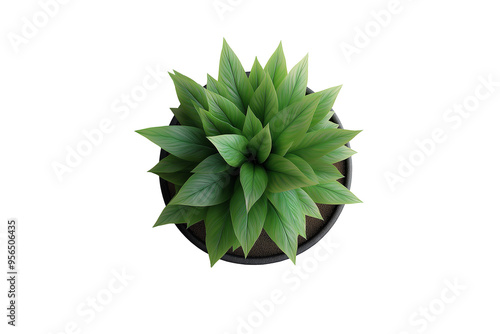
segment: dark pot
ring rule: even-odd
[[[264,230],[261,235],[249,253],[247,258],[245,258],[241,247],[234,251],[230,251],[223,256],[221,260],[241,264],[254,265],[269,264],[289,259],[277,246],[270,238]],[[323,217],[323,220],[309,217],[306,217],[306,230],[307,240],[299,236],[297,254],[301,254],[322,239],[335,223],[343,209],[344,205],[331,205],[317,204]],[[188,229],[186,224],[177,224],[178,228],[186,238],[203,251],[207,252],[205,244],[205,227],[203,222],[199,222]],[[335,164],[335,165],[345,177],[339,180],[345,187],[350,188],[352,175],[352,159],[350,158]],[[167,205],[175,193],[174,185],[160,178],[160,186],[165,205]],[[342,129],[342,124],[335,113],[330,120],[338,125]],[[166,157],[169,153],[161,149],[160,160]],[[181,125],[174,116],[170,125]],[[307,88],[307,94],[313,94],[313,91]]]

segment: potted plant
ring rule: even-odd
[[[307,56],[288,72],[281,43],[264,68],[256,58],[250,73],[246,72],[234,52],[224,39],[218,81],[209,75],[205,88],[178,72],[170,73],[181,105],[172,109],[174,117],[170,125],[136,131],[162,148],[160,162],[149,171],[160,176],[162,191],[166,206],[154,226],[176,224],[188,239],[208,253],[212,267],[219,259],[240,263],[259,264],[279,261],[288,257],[295,263],[296,255],[315,244],[332,227],[344,204],[361,202],[350,190],[351,157],[355,152],[346,144],[360,132],[342,129],[332,109],[341,85],[315,93],[307,88],[308,60]]]

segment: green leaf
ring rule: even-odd
[[[321,98],[317,107],[311,123],[311,127],[315,125],[324,119],[330,113],[336,99],[342,87],[342,85],[334,87],[312,94],[320,94]],[[331,117],[330,115],[327,120]]]
[[[238,107],[240,111],[245,112],[248,107],[250,99],[254,91],[243,67],[240,61],[224,39],[219,69],[219,81],[226,86],[229,94],[227,98]]]
[[[281,215],[288,221],[298,234],[305,238],[306,238],[306,227],[305,216],[302,210],[302,205],[295,190],[291,190],[286,192],[274,193],[267,193],[267,197],[272,204]]]
[[[333,182],[339,179],[344,177],[336,167],[332,164],[320,159],[310,161],[310,165],[312,168],[320,184]]]
[[[241,244],[237,238],[236,238],[234,243],[232,247],[232,250],[235,251],[242,246],[241,245]]]
[[[180,172],[172,173],[157,173],[158,176],[164,180],[165,180],[175,185],[181,186],[193,175],[189,172],[181,171]]]
[[[268,203],[266,220],[264,225],[264,229],[277,246],[295,263],[298,244],[298,234],[291,221],[289,221],[281,214],[277,210],[271,203]]]
[[[170,109],[174,115],[181,125],[197,127],[198,128],[202,128],[202,125],[200,117],[196,110],[193,111],[193,108],[188,108],[182,106],[182,105],[178,107],[180,108],[170,108]]]
[[[241,130],[233,126],[229,123],[218,118],[211,113],[201,108],[197,107],[198,112],[202,121],[204,133],[208,136],[214,136],[222,134],[241,134]]]
[[[266,125],[258,134],[251,139],[248,145],[248,149],[252,155],[257,157],[257,161],[260,163],[264,163],[269,156],[272,148],[272,140],[270,132],[269,125]]]
[[[289,160],[281,156],[272,153],[267,160],[265,166],[268,172],[268,178],[269,178],[267,190],[271,192],[281,192],[312,185],[315,183],[310,180]]]
[[[266,75],[266,73],[264,70],[256,57],[250,73],[249,78],[251,84],[254,90],[256,90],[260,85],[264,79]]]
[[[207,91],[207,95],[210,113],[211,113],[219,119],[231,125],[232,126],[241,130],[243,127],[245,120],[245,114],[235,105],[232,102],[220,95]]]
[[[308,131],[309,132],[313,132],[324,129],[335,129],[339,128],[339,125],[327,119],[321,121],[315,125],[310,127]]]
[[[227,98],[228,94],[227,88],[222,84],[219,82],[214,78],[208,74],[207,75],[207,89],[212,92]]]
[[[237,238],[243,249],[245,256],[246,257],[260,235],[265,222],[267,207],[267,200],[265,197],[261,197],[255,204],[249,212],[247,212],[244,193],[241,184],[237,182],[230,206],[231,217],[234,231]]]
[[[311,198],[304,190],[299,188],[300,189],[295,189],[296,192],[301,205],[302,212],[306,215],[311,217],[316,218],[323,220],[323,218],[320,212],[318,207],[314,201]]]
[[[325,204],[337,205],[342,204],[346,204],[361,203],[361,201],[348,189],[338,182],[334,182],[326,184],[321,184],[313,186],[303,188],[307,193],[316,203]]]
[[[205,217],[208,208],[190,207],[192,206],[172,205],[170,204],[165,207],[157,221],[154,226],[155,227],[164,225],[169,224],[179,224],[186,223],[189,227],[203,220]]]
[[[286,154],[285,158],[291,161],[306,177],[310,180],[312,184],[318,184],[319,182],[317,177],[313,169],[310,164],[300,157],[296,155],[292,154]]]
[[[219,259],[223,257],[236,242],[236,236],[235,236],[228,207],[229,203],[224,203],[219,205],[208,208],[207,214],[205,219],[206,235],[206,241],[205,241],[210,260],[211,266],[213,266]]]
[[[303,99],[306,93],[308,77],[308,56],[306,56],[295,66],[291,70],[279,87],[276,89],[279,103],[279,109],[280,111],[284,109],[288,106],[293,104]]]
[[[209,137],[208,138],[214,145],[216,147],[220,154],[229,165],[235,167],[239,167],[247,160],[246,156],[248,153],[247,147],[248,141],[244,136],[240,135],[228,134],[229,135],[224,135]]]
[[[229,171],[230,167],[222,157],[220,154],[217,153],[208,157],[197,165],[192,171],[192,173],[207,174],[214,174]]]
[[[171,201],[171,205],[186,205],[198,207],[211,206],[222,203],[228,200],[231,195],[231,191],[229,191],[231,184],[231,179],[229,173],[206,174],[196,173],[191,176]]]
[[[175,74],[169,73],[170,76],[173,80],[178,98],[181,105],[182,109],[189,113],[189,117],[197,124],[201,127],[201,122],[197,116],[195,106],[197,105],[205,109],[209,109],[208,108],[207,100],[204,88],[193,80],[182,74],[178,72],[174,71]]]
[[[278,98],[270,76],[266,74],[266,75],[262,83],[257,89],[253,95],[250,101],[250,106],[254,112],[256,116],[260,119],[263,125],[266,125],[278,112]]]
[[[263,128],[263,127],[260,121],[254,114],[250,106],[249,105],[248,110],[246,115],[245,122],[243,128],[243,133],[249,140],[251,139],[260,132]]]
[[[273,141],[273,153],[284,155],[295,141],[300,141],[306,133],[309,126],[315,110],[319,101],[319,96],[313,96],[311,95],[306,97],[301,101],[290,106],[278,113],[270,122],[270,128]]]
[[[291,147],[290,152],[301,157],[307,161],[311,161],[317,159],[338,148],[344,145],[357,135],[361,131],[355,131],[340,129],[324,129],[313,132],[307,133],[302,140],[302,141]]]
[[[346,146],[341,146],[335,150],[325,155],[322,159],[323,160],[328,162],[331,164],[339,162],[347,159],[353,155],[357,153],[357,152],[353,150]]]
[[[155,174],[164,173],[173,173],[181,171],[185,171],[189,172],[198,165],[194,162],[181,159],[171,154],[170,154],[164,158],[157,164],[153,168],[148,171]]]
[[[245,197],[246,210],[249,211],[257,200],[261,197],[267,187],[268,181],[268,177],[266,171],[262,166],[254,164],[250,162],[246,162],[241,166],[240,173],[240,180],[243,190]]]
[[[269,74],[273,82],[275,88],[277,89],[281,84],[287,75],[287,69],[285,56],[283,50],[281,41],[278,47],[267,63],[264,70]]]
[[[186,126],[164,126],[162,127],[155,127],[136,131],[166,151],[182,159],[190,161],[199,162],[217,152],[215,150],[207,139],[203,130],[194,127]]]

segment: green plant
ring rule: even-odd
[[[212,267],[227,251],[241,246],[246,257],[263,230],[295,264],[298,235],[306,236],[305,215],[323,219],[315,203],[332,204],[356,203],[360,200],[336,180],[344,177],[333,164],[348,158],[355,152],[344,145],[360,132],[341,129],[331,120],[333,105],[341,86],[306,95],[308,72],[308,60],[307,56],[288,72],[281,43],[264,68],[255,60],[249,76],[232,50],[224,40],[220,64],[218,81],[209,75],[206,89],[177,71],[171,74],[181,106],[171,109],[181,125],[156,127],[137,131],[170,154],[149,171],[176,185],[176,194],[161,214],[155,226],[186,223],[188,227],[203,220],[206,228],[206,244]]]

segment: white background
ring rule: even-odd
[[[402,0],[381,28],[371,13],[393,9],[389,1],[254,1],[221,0],[231,8],[221,15],[212,0],[172,1],[147,0],[121,1],[74,0],[62,5],[46,24],[15,48],[13,36],[22,36],[23,26],[42,10],[36,0],[1,2],[0,123],[1,168],[0,179],[1,260],[5,269],[5,222],[12,216],[20,221],[19,327],[6,326],[6,280],[0,282],[2,333],[408,333],[498,333],[500,308],[499,175],[498,147],[500,59],[498,6],[491,0],[459,1]],[[167,78],[128,114],[116,113],[112,105],[141,85],[150,68],[175,69],[204,84],[207,72],[216,77],[223,36],[249,71],[255,56],[264,64],[282,39],[289,68],[310,53],[309,85],[314,91],[345,84],[334,107],[346,128],[364,130],[351,144],[356,151],[352,189],[365,203],[346,207],[327,239],[337,244],[332,254],[325,252],[325,242],[298,257],[296,268],[290,262],[254,267],[220,262],[211,270],[207,255],[189,243],[173,226],[151,229],[163,206],[157,178],[145,172],[157,162],[159,150],[133,130],[168,124],[177,102],[172,82]],[[69,150],[87,139],[82,132],[97,129],[103,119],[110,119],[114,126],[81,162],[59,180],[53,169],[54,162],[64,163]],[[386,179],[397,174],[401,161],[411,159],[418,164],[407,168],[393,188]],[[428,142],[436,129],[441,129],[441,142],[427,145],[427,156],[419,150],[416,141]],[[107,303],[91,320],[88,298],[98,297]],[[124,271],[133,278],[123,286],[113,280],[114,272]],[[466,103],[471,111],[462,119],[448,109]],[[271,307],[265,301],[280,291],[284,302]],[[358,51],[347,58],[342,50],[348,43]],[[481,83],[481,77],[498,83],[489,91]],[[359,30],[371,29],[368,41],[359,36]],[[267,305],[267,312],[259,311],[254,302]],[[446,286],[457,283],[461,287],[454,293]],[[109,292],[110,283],[121,292]],[[482,99],[474,97],[477,89]]]

